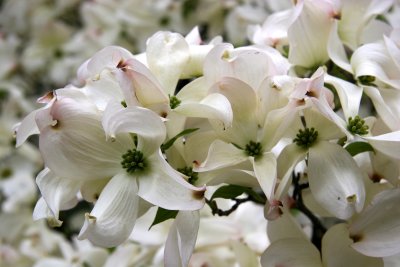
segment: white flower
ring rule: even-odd
[[[55,215],[58,213],[57,208],[61,203],[68,202],[65,198],[73,196],[74,187],[93,181],[92,185],[97,181],[103,184],[104,179],[111,179],[105,186],[92,212],[86,215],[86,219],[79,238],[89,238],[93,243],[104,246],[114,246],[124,241],[129,235],[132,230],[138,212],[139,196],[153,204],[168,209],[196,210],[203,206],[203,189],[194,187],[187,183],[180,174],[170,167],[161,154],[160,147],[165,138],[165,127],[160,117],[151,111],[140,107],[131,107],[125,108],[119,103],[110,102],[101,118],[101,112],[77,89],[69,88],[56,91],[56,98],[51,105],[44,109],[37,111],[36,118],[40,132],[39,141],[40,148],[46,165],[54,175],[60,178],[60,183],[54,177],[50,180],[55,182],[39,183],[46,200]],[[129,133],[136,133],[138,142],[136,146]],[[64,190],[71,190],[69,194]]]

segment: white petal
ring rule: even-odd
[[[302,267],[323,267],[320,258],[320,253],[308,240],[300,238],[287,238],[275,242],[270,245],[261,257],[261,263],[262,267],[275,267],[279,266]]]
[[[104,112],[102,123],[107,136],[114,139],[118,133],[136,133],[138,136],[138,149],[143,152],[145,156],[152,154],[158,149],[163,142],[166,136],[166,129],[160,117],[150,110],[139,107],[130,107],[124,108],[120,103],[114,102],[110,102]]]
[[[120,173],[113,177],[103,190],[91,213],[85,215],[85,221],[79,235],[78,239],[89,239],[93,244],[104,247],[111,247],[119,245],[127,239],[132,230],[136,220],[138,209],[138,203],[139,199],[137,195],[138,189],[136,178],[130,176],[124,173]]]
[[[358,48],[353,54],[351,60],[351,64],[354,70],[355,75],[357,78],[361,76],[371,76],[375,77],[378,82],[381,82],[390,87],[393,87],[400,90],[399,64],[398,59],[392,58],[391,54],[388,53],[388,49],[385,43],[374,43],[366,44]],[[396,45],[395,45],[389,49],[398,49]],[[400,53],[396,51],[395,53]]]
[[[322,65],[329,59],[326,47],[330,30],[332,26],[333,20],[331,16],[334,14],[333,8],[328,1],[320,1],[316,2],[308,1],[298,2],[298,4],[303,6],[300,14],[288,29],[288,38],[290,47],[289,54],[289,60],[292,64],[310,68],[315,66]]]
[[[274,64],[274,57],[262,49],[251,47],[246,47],[235,49],[234,50],[230,44],[221,44],[214,47],[207,56],[204,62],[204,76],[211,85],[224,77],[229,77],[238,79],[249,85],[252,89],[257,89],[265,78],[266,77],[272,75],[281,74],[278,69],[282,67],[277,64]],[[276,55],[274,56],[278,57],[280,56]]]
[[[268,221],[267,227],[267,231],[268,237],[271,243],[284,239],[289,238],[301,238],[307,240],[307,237],[301,228],[300,225],[292,215],[289,210],[284,210],[283,214],[276,220]]]
[[[35,220],[46,219],[49,225],[53,227],[57,227],[61,226],[63,222],[58,219],[58,215],[57,218],[50,209],[47,204],[43,197],[39,198],[34,208],[32,216],[33,220]]]
[[[358,252],[351,247],[352,241],[349,236],[348,226],[345,224],[337,224],[330,228],[325,234],[322,240],[322,257],[324,266],[334,267],[351,266],[376,267],[384,267],[382,258],[374,258],[363,255]]]
[[[257,124],[256,110],[258,105],[256,91],[247,84],[239,79],[228,77],[223,77],[213,87],[212,92],[216,92],[224,95],[229,101],[231,105],[233,113],[233,120],[232,127],[224,128],[219,127],[219,124],[216,124],[211,121],[215,129],[222,136],[230,141],[235,143],[240,146],[246,145],[249,139],[254,141],[256,138],[258,129]],[[244,99],[243,95],[247,95]]]
[[[354,117],[358,114],[361,98],[363,92],[362,88],[359,87],[351,83],[346,81],[327,74],[325,77],[325,82],[334,86],[339,96],[341,105],[346,118]]]
[[[385,12],[385,10],[389,9],[393,2],[393,0],[375,0],[363,1],[362,3],[358,0],[354,0],[350,1],[342,1],[342,5],[341,18],[339,22],[339,35],[344,43],[354,50],[361,44],[361,37],[362,31],[366,24],[376,15]]]
[[[109,181],[111,179],[95,179],[97,180],[86,181],[83,183],[80,189],[82,196],[86,201],[91,202],[93,203],[97,201],[103,189]]]
[[[277,176],[277,164],[275,155],[271,152],[266,152],[256,158],[252,157],[249,157],[253,164],[255,175],[261,187],[267,198],[270,202],[274,197],[274,193]]]
[[[335,20],[331,29],[327,46],[328,53],[330,58],[336,65],[352,74],[353,71],[350,62],[347,58],[347,56],[343,45],[342,42],[339,37],[338,30],[338,22]]]
[[[201,172],[218,169],[238,164],[247,160],[247,157],[244,151],[237,148],[233,144],[228,144],[220,140],[215,140],[210,146],[208,154],[206,159],[203,163],[195,162],[194,171]]]
[[[276,191],[275,196],[276,199],[281,199],[287,192],[291,184],[292,172],[297,164],[306,157],[307,151],[301,148],[294,143],[288,145],[283,149],[278,157],[277,162],[277,166],[278,178],[280,179],[279,184]]]
[[[311,191],[316,199],[325,209],[341,219],[347,219],[351,217],[354,212],[360,212],[363,207],[365,199],[365,190],[363,182],[363,174],[349,153],[337,144],[321,141],[309,149],[308,168],[308,177]]]
[[[203,118],[220,120],[228,129],[232,123],[233,115],[230,103],[226,97],[221,94],[214,93],[207,96],[198,103],[181,103],[178,107],[173,110],[177,112],[184,115],[190,117],[196,117]]]
[[[400,120],[398,116],[390,107],[383,98],[382,95],[378,89],[379,88],[369,86],[365,86],[364,91],[369,98],[371,99],[374,106],[378,114],[389,128],[394,131],[399,130],[400,130]]]
[[[36,120],[41,132],[39,138],[39,146],[46,165],[50,169],[58,176],[64,178],[79,179],[88,180],[96,178],[108,178],[114,175],[120,168],[120,162],[121,156],[126,150],[126,145],[130,143],[130,139],[111,143],[105,141],[106,137],[96,107],[91,105],[84,95],[80,93],[78,98],[74,98],[64,97],[59,100],[55,101],[50,110],[43,110],[37,113]],[[56,124],[51,124],[52,120]]]
[[[35,134],[39,134],[39,130],[36,124],[35,118],[38,111],[39,110],[34,110],[25,117],[22,121],[17,127],[16,132],[16,146],[18,147],[24,143],[28,138],[30,136]]]
[[[393,132],[377,136],[369,137],[364,137],[374,148],[375,149],[386,155],[395,159],[400,159],[400,131],[395,131],[397,132]]]
[[[304,110],[304,115],[307,127],[310,128],[315,128],[318,132],[318,140],[327,140],[338,139],[344,136],[346,131],[342,130],[345,128],[346,124],[343,119],[336,114],[332,109],[328,107],[324,104],[319,101],[313,101],[314,104],[317,104],[317,109],[311,108]]]
[[[180,173],[174,170],[165,160],[159,150],[159,153],[154,154],[148,158],[149,164],[149,170],[137,175],[139,188],[138,195],[149,202],[160,207],[171,210],[196,210],[202,208],[204,204],[204,194],[205,188],[194,187],[185,180]]]
[[[40,172],[36,178],[36,182],[44,199],[54,215],[58,219],[59,212],[65,204],[75,200],[77,204],[76,196],[79,190],[81,183],[73,180],[63,179],[58,177],[52,172],[47,168],[46,168]]]
[[[115,46],[108,46],[97,52],[90,60],[86,62],[80,67],[78,72],[78,76],[80,80],[85,80],[90,78],[93,79],[99,76],[104,69],[114,70],[121,61],[125,61],[134,56],[127,50],[121,47]]]
[[[200,215],[198,211],[180,211],[177,216],[173,224],[170,229],[167,240],[165,245],[164,256],[164,263],[166,267],[184,267],[188,266],[190,258],[194,249],[197,237],[199,227]]]
[[[146,50],[147,60],[149,67],[162,84],[165,91],[168,95],[173,95],[178,81],[185,67],[189,60],[189,47],[185,39],[180,34],[168,32],[159,31],[149,38]]]
[[[282,108],[273,110],[269,112],[263,125],[261,136],[261,144],[265,150],[270,150],[288,133],[289,127],[295,123],[295,121],[298,117],[297,108],[293,108],[289,105]]]
[[[117,72],[116,75],[117,80],[120,84],[127,106],[142,106],[150,109],[161,115],[161,114],[168,113],[169,109],[169,99],[163,90],[157,79],[154,76],[143,64],[136,60],[132,59],[125,64],[127,64],[127,68]]]
[[[351,245],[354,249],[363,254],[373,257],[384,257],[393,255],[400,252],[400,238],[399,234],[400,228],[400,209],[398,204],[400,200],[400,189],[393,189],[384,191],[375,196],[375,197],[371,203],[350,225],[350,236],[356,241]]]

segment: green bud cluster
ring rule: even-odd
[[[147,165],[143,154],[140,150],[132,149],[127,151],[123,156],[122,154],[122,159],[123,159],[121,163],[122,167],[129,173],[133,173],[137,172],[142,171],[146,168]]]
[[[375,82],[375,77],[370,75],[362,75],[364,76],[359,76],[358,79],[361,84],[366,85],[373,85],[374,80]]]
[[[171,110],[172,109],[174,109],[179,106],[181,102],[176,96],[173,95],[169,97],[170,103]]]
[[[194,184],[198,179],[198,173],[193,171],[192,167],[185,167],[183,168],[178,168],[177,170],[181,173],[187,176],[188,177],[188,181],[190,184]]]
[[[365,121],[362,119],[361,119],[358,115],[354,117],[354,120],[351,116],[348,120],[348,123],[347,128],[350,132],[354,134],[363,135],[368,134],[368,129],[369,129],[368,125],[365,125]]]
[[[261,143],[252,141],[250,141],[247,145],[246,143],[245,151],[248,156],[251,156],[256,157],[261,155],[262,153],[263,152]]]
[[[311,128],[305,128],[304,130],[300,129],[294,140],[293,138],[293,142],[296,143],[297,146],[307,149],[312,146],[315,141],[317,140],[318,135],[318,131],[316,131],[313,127]]]

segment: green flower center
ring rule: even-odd
[[[1,170],[0,173],[0,179],[5,179],[11,176],[13,173],[12,169],[8,168],[5,168]]]
[[[353,134],[363,135],[368,134],[368,129],[369,129],[368,125],[365,125],[365,121],[362,119],[358,116],[358,115],[354,117],[354,120],[351,116],[348,120],[348,122],[347,129]]]
[[[252,141],[250,141],[245,147],[245,151],[248,156],[251,156],[256,157],[261,155],[263,151],[261,143]]]
[[[171,95],[169,99],[170,101],[170,105],[171,109],[174,109],[179,106],[181,102],[176,96],[172,95],[172,97]]]
[[[317,139],[318,135],[318,131],[317,131],[313,128],[305,128],[304,130],[300,129],[294,140],[293,138],[293,142],[296,143],[297,146],[307,149],[313,145],[313,144]]]
[[[121,163],[122,167],[129,173],[131,174],[137,172],[145,170],[147,164],[143,154],[141,151],[135,149],[131,149],[126,152],[126,153],[122,155],[122,159],[123,159]]]
[[[181,173],[187,176],[188,177],[188,181],[190,184],[194,184],[198,179],[198,173],[193,171],[192,167],[185,167],[183,168],[178,168],[177,170]]]

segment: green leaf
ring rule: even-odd
[[[169,210],[158,207],[158,209],[154,220],[149,229],[150,230],[153,226],[163,222],[169,219],[172,219],[176,217],[179,211],[177,210]]]
[[[345,147],[345,148],[349,153],[352,156],[365,152],[374,152],[374,150],[372,146],[369,143],[365,142],[353,142]]]
[[[189,134],[199,129],[200,128],[193,128],[191,129],[186,129],[181,132],[169,140],[165,143],[161,145],[161,150],[164,151],[165,151],[171,147],[177,139],[181,137]]]
[[[216,198],[233,199],[239,196],[244,193],[248,194],[251,199],[255,202],[260,203],[265,203],[265,199],[250,188],[237,185],[226,185],[217,189],[212,196],[210,200],[212,200]]]

